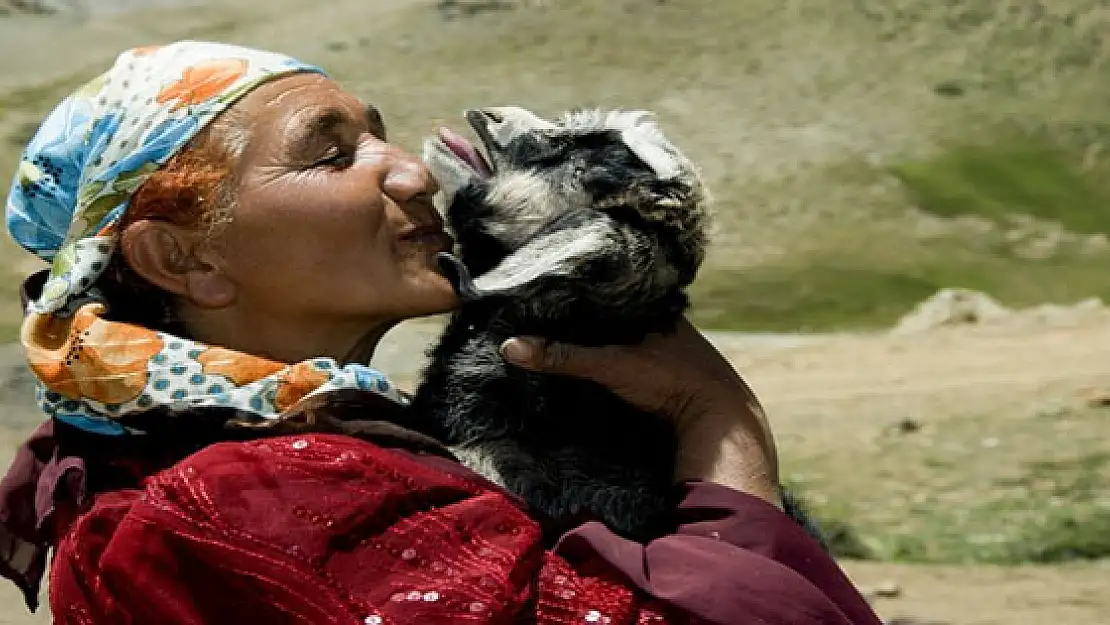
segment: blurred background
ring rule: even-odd
[[[700,164],[716,199],[718,228],[710,258],[694,289],[693,319],[734,362],[765,404],[778,437],[785,474],[824,522],[843,566],[891,623],[1110,624],[1110,307],[1110,125],[1110,2],[1101,0],[223,0],[211,3],[166,0],[8,0],[0,6],[0,172],[13,173],[19,151],[50,108],[72,89],[106,68],[122,49],[190,37],[271,48],[323,66],[341,83],[384,111],[392,139],[411,150],[440,124],[462,130],[463,107],[515,103],[549,115],[577,105],[655,110],[668,136]],[[19,280],[40,265],[4,237],[0,246],[0,370],[0,462],[38,422],[17,338]],[[391,333],[376,360],[384,370],[411,383],[441,319],[411,323]],[[0,624],[49,623],[48,614],[28,616],[13,588],[0,587]]]

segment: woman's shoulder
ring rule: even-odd
[[[512,571],[541,566],[540,529],[513,500],[460,471],[452,471],[447,459],[388,449],[344,435],[313,434],[214,444],[147,478],[137,490],[108,492],[95,499],[90,510],[78,517],[58,545],[50,596],[53,610],[65,610],[79,604],[94,617],[99,609],[152,611],[126,615],[139,623],[179,604],[169,599],[177,592],[198,611],[196,623],[257,622],[260,614],[239,614],[242,602],[269,612],[275,602],[286,602],[280,622],[325,622],[319,614],[349,614],[353,623],[377,613],[394,598],[406,602],[418,596],[415,608],[439,616],[510,608],[507,602],[482,601],[492,580],[510,597],[524,594],[523,579],[509,583]],[[80,588],[93,578],[107,595]],[[119,616],[102,615],[103,622],[118,622]],[[152,607],[150,596],[166,602]]]
[[[285,521],[294,525],[300,522],[322,525],[324,529],[350,527],[380,517],[378,523],[423,511],[442,510],[476,498],[504,502],[494,506],[527,518],[519,506],[493,485],[443,456],[415,451],[401,447],[389,448],[345,434],[303,434],[212,444],[145,480],[147,494],[190,510],[206,507],[204,518],[249,527],[251,516],[287,516],[300,521]],[[288,526],[278,529],[273,538],[278,540],[291,533]]]

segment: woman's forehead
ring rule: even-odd
[[[252,120],[252,125],[259,129],[266,128],[276,131],[285,131],[293,120],[298,124],[317,125],[321,120],[331,122],[347,120],[361,123],[365,121],[367,107],[356,97],[333,81],[317,74],[297,74],[276,79],[261,85],[234,106]]]

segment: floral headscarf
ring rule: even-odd
[[[278,420],[281,413],[306,396],[330,390],[363,389],[404,401],[382,374],[364,365],[341,365],[326,357],[295,364],[281,363],[106,319],[108,304],[93,286],[117,249],[118,224],[135,191],[217,115],[264,81],[296,72],[324,72],[284,55],[219,43],[184,41],[168,45],[133,49],[122,53],[111,68],[69,96],[51,112],[23,153],[6,203],[7,227],[16,242],[52,265],[41,295],[30,303],[20,336],[30,365],[39,383],[38,400],[46,414],[85,429],[112,434],[126,433],[126,417],[156,407],[225,406],[253,415],[246,426],[263,427]]]

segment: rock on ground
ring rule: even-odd
[[[1089,298],[1071,305],[1045,304],[1023,309],[1010,309],[984,293],[968,289],[956,288],[944,288],[922,302],[900,319],[890,331],[894,336],[918,334],[945,327],[1006,323],[1024,325],[1067,323],[1098,315],[1107,308],[1099,298]]]

